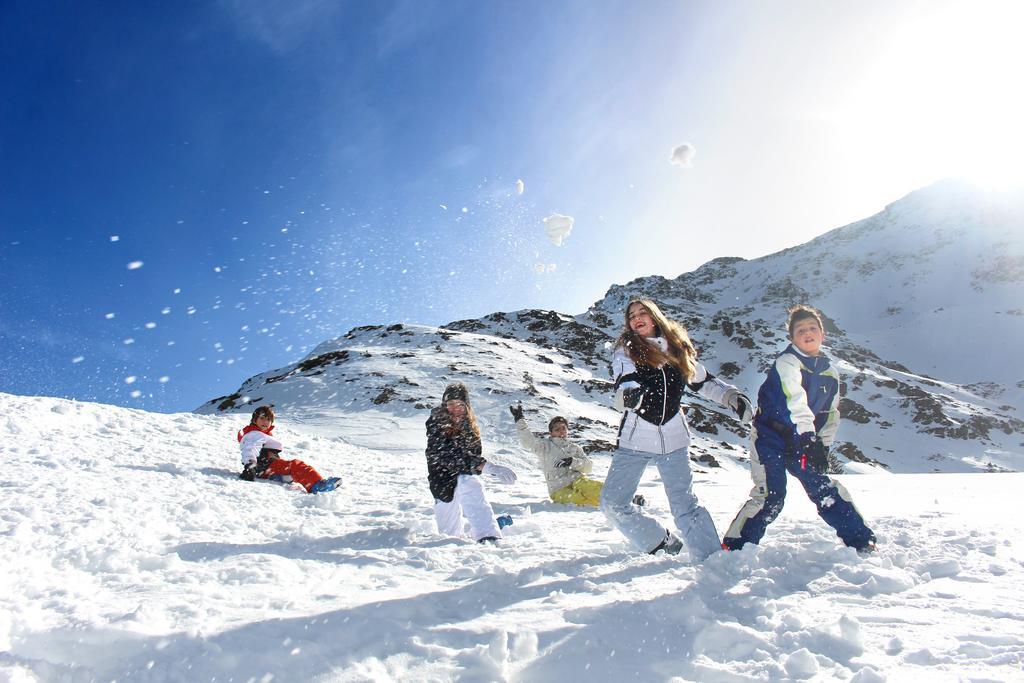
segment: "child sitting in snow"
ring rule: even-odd
[[[282,443],[272,437],[275,417],[274,411],[269,406],[260,406],[253,412],[250,424],[238,432],[243,468],[240,478],[247,481],[252,481],[256,478],[269,479],[276,481],[294,482],[300,485],[309,493],[318,493],[332,490],[340,484],[340,477],[324,478],[313,468],[300,460],[288,460],[278,457],[283,447]]]
[[[547,483],[551,500],[556,503],[598,507],[603,483],[585,476],[592,471],[592,463],[581,447],[568,441],[568,421],[562,416],[553,417],[548,426],[549,434],[547,438],[534,436],[524,417],[522,405],[509,407],[516,424],[518,438],[523,446],[536,453]]]

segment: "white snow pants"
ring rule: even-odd
[[[692,562],[699,563],[720,549],[720,540],[710,515],[699,503],[692,491],[692,480],[687,447],[665,454],[655,454],[621,448],[614,452],[602,492],[600,506],[610,523],[622,532],[633,545],[644,552],[651,552],[666,538],[666,529],[659,521],[645,514],[643,508],[631,503],[639,482],[648,464],[653,462],[659,470],[675,523],[689,551]]]
[[[459,475],[452,502],[448,503],[435,500],[434,512],[438,531],[442,535],[464,537],[463,515],[469,521],[470,535],[476,541],[486,537],[502,538],[491,506],[485,497],[484,488],[478,475]]]

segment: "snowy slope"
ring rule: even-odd
[[[516,464],[522,477],[514,487],[486,483],[497,513],[511,513],[516,520],[500,547],[486,547],[434,535],[425,474],[421,412],[398,399],[370,411],[342,411],[325,390],[321,411],[307,410],[300,425],[283,410],[277,431],[289,453],[345,479],[343,489],[322,497],[304,495],[275,484],[238,481],[234,434],[241,416],[165,415],[55,399],[0,395],[0,456],[6,464],[0,507],[0,681],[547,681],[992,680],[1020,680],[1024,651],[1024,524],[1014,510],[1024,474],[861,475],[842,478],[880,538],[880,552],[865,559],[840,546],[806,500],[795,494],[761,546],[715,556],[698,569],[677,557],[637,556],[595,511],[568,509],[546,502],[544,482],[523,453],[496,440],[510,425],[485,428],[485,448],[499,461]],[[721,530],[729,521],[750,487],[746,472],[719,469],[696,476],[696,489]],[[641,485],[653,513],[668,521],[667,505],[655,476],[649,472]],[[572,369],[564,368],[562,392],[574,393]],[[607,469],[607,455],[596,454],[598,476]],[[534,369],[524,358],[520,372]]]
[[[837,453],[847,472],[883,466],[895,472],[1024,471],[1024,357],[1016,350],[1024,336],[1024,198],[993,197],[956,183],[942,183],[910,195],[872,218],[829,232],[806,244],[755,260],[721,258],[672,280],[654,276],[615,286],[586,312],[576,316],[550,311],[527,310],[453,322],[442,328],[396,325],[359,328],[320,345],[300,363],[253,377],[234,393],[201,405],[198,413],[249,412],[259,402],[286,408],[296,420],[332,411],[355,412],[371,409],[396,418],[424,418],[448,381],[463,380],[470,386],[485,428],[493,432],[508,421],[507,404],[522,400],[538,431],[553,414],[563,413],[577,422],[574,434],[590,449],[605,450],[613,444],[618,415],[609,410],[609,345],[621,329],[622,312],[630,296],[654,297],[668,314],[686,323],[709,369],[754,396],[772,359],[785,345],[785,310],[795,302],[819,305],[827,317],[828,345],[845,379]],[[697,436],[693,456],[707,466],[745,468],[747,432],[717,406],[690,396],[689,421]]]

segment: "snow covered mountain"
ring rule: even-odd
[[[618,416],[609,409],[610,386],[607,362],[628,298],[641,295],[656,299],[668,315],[685,322],[707,368],[754,396],[771,361],[785,345],[785,308],[797,302],[818,306],[827,318],[828,345],[845,378],[838,452],[845,469],[883,466],[895,472],[1024,471],[1024,356],[1018,352],[1024,326],[1024,196],[991,195],[958,182],[946,181],[913,193],[873,217],[830,231],[808,243],[757,259],[718,258],[672,280],[654,275],[613,287],[585,313],[574,316],[552,311],[524,310],[453,322],[440,328],[394,324],[359,328],[322,344],[299,363],[251,377],[237,391],[204,404],[197,413],[247,412],[257,403],[270,403],[294,416],[352,413],[369,409],[409,420],[437,403],[445,383],[460,379],[469,385],[486,434],[513,450],[506,406],[521,400],[537,430],[559,412],[574,420],[574,435],[594,452],[611,449]],[[692,396],[688,416],[697,437],[692,457],[710,466],[745,467],[746,430],[719,408]]]
[[[0,480],[0,681],[563,681],[584,677],[593,681],[1018,680],[1024,663],[1024,520],[1006,513],[1018,499],[1024,473],[976,477],[961,472],[1022,468],[1021,361],[1012,342],[1020,338],[1021,246],[1019,207],[940,185],[896,203],[879,215],[761,260],[718,259],[673,280],[651,276],[617,287],[580,316],[528,310],[451,323],[443,328],[399,325],[362,327],[322,344],[299,363],[258,375],[194,414],[167,415],[60,399],[0,394],[0,453],[7,475]],[[617,416],[610,408],[606,358],[629,295],[651,295],[689,326],[708,367],[752,393],[784,338],[785,305],[803,299],[822,306],[828,316],[829,342],[847,377],[840,451],[848,474],[840,476],[879,538],[878,552],[864,558],[840,544],[806,497],[794,494],[762,543],[691,565],[681,556],[638,555],[596,509],[551,504],[541,472],[515,440],[507,405],[521,399],[537,431],[555,411],[574,418],[574,436],[595,453],[594,476],[604,479]],[[515,467],[520,479],[512,486],[485,481],[495,512],[516,520],[496,546],[437,536],[425,474],[423,421],[447,381],[466,380],[480,418],[487,458]],[[749,492],[744,428],[717,408],[693,399],[695,490],[721,531]],[[286,452],[344,480],[341,489],[314,497],[271,482],[242,482],[234,436],[254,404],[274,403]],[[668,504],[655,472],[639,483],[652,515],[669,520]]]

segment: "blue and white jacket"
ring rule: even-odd
[[[805,355],[790,344],[776,359],[758,393],[758,410],[753,422],[759,436],[775,433],[787,445],[794,443],[799,434],[813,432],[828,446],[833,443],[839,422],[839,397],[840,376],[824,353],[814,357]]]
[[[619,428],[618,447],[648,453],[663,454],[689,447],[690,434],[681,405],[682,394],[686,388],[727,407],[732,407],[740,392],[734,387],[711,375],[701,363],[696,363],[695,373],[689,382],[685,382],[679,369],[672,365],[655,368],[645,366],[637,367],[621,346],[613,353],[612,372],[615,379],[615,408],[625,411]],[[668,344],[663,337],[656,337],[646,340],[667,352]]]

